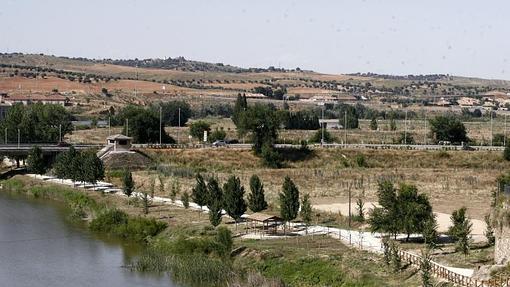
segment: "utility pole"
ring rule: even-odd
[[[177,140],[177,144],[180,144],[180,135],[181,119],[181,108],[178,108],[178,129],[177,134],[178,132]]]
[[[507,129],[507,116],[505,113],[504,122],[504,145],[506,148],[506,139],[507,135],[506,137]]]
[[[5,136],[4,143],[7,144],[7,128],[5,128],[4,135]]]
[[[129,119],[126,119],[126,125],[125,123],[126,129],[126,136],[129,136]]]
[[[159,112],[160,122],[159,137],[159,143],[161,147],[162,144],[162,127],[163,129],[162,124],[162,107],[160,106]]]
[[[347,145],[347,111],[345,111],[344,116],[344,145]]]
[[[18,150],[20,147],[20,129],[18,129]]]
[[[111,136],[111,116],[109,116],[108,119],[108,135]]]
[[[321,147],[324,143],[324,103],[322,103],[322,115],[321,132]]]
[[[62,126],[63,125],[59,124],[59,143],[62,142]]]
[[[408,145],[407,144],[407,109],[405,112],[405,119],[404,124],[405,128],[404,135],[404,144]]]
[[[425,126],[424,141],[425,146],[427,143],[427,116],[425,113]]]
[[[349,206],[348,204],[349,208],[349,212],[348,225],[350,230],[351,226],[351,193],[352,183],[353,182],[349,183],[348,188],[348,192]]]
[[[493,113],[491,109],[490,112],[490,128],[491,132],[490,145],[493,146]]]

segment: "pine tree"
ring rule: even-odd
[[[260,179],[257,175],[253,175],[250,179],[250,189],[251,193],[249,194],[248,195],[248,205],[251,211],[255,212],[259,212],[263,210],[267,209],[268,205],[266,201],[265,202],[264,187],[262,183],[261,183]]]
[[[226,211],[228,215],[234,219],[237,227],[238,220],[240,219],[242,215],[246,212],[247,208],[246,203],[244,199],[244,188],[241,184],[239,178],[233,175],[232,175],[223,186],[224,194],[224,206]]]
[[[132,173],[126,169],[123,173],[123,192],[126,196],[130,197],[133,192],[134,188],[134,182],[132,178]]]
[[[282,187],[282,191],[279,195],[280,205],[280,214],[282,218],[286,223],[293,220],[297,217],[299,209],[300,204],[299,199],[299,191],[295,184],[290,178],[291,177],[286,176],[283,183]]]
[[[300,214],[301,218],[306,225],[306,232],[307,234],[308,227],[310,224],[312,220],[312,209],[308,194],[305,194],[303,198],[301,203],[301,207]]]
[[[181,200],[184,208],[187,209],[189,208],[189,196],[188,192],[184,192],[181,197]]]
[[[33,173],[41,175],[45,173],[47,168],[45,162],[43,154],[41,148],[37,146],[34,146],[30,151],[30,152],[27,159],[27,166],[29,171]]]
[[[450,217],[453,224],[454,225],[450,227],[448,232],[457,243],[456,249],[466,255],[469,253],[471,238],[472,224],[466,214],[466,209],[467,208],[463,207],[458,210],[455,210]]]
[[[214,227],[218,226],[221,222],[222,218],[223,198],[223,193],[221,187],[220,187],[216,178],[210,178],[207,184],[207,197],[206,195],[207,202],[207,206],[209,210],[209,219],[211,223]]]
[[[196,182],[195,187],[193,187],[191,196],[193,201],[194,202],[202,208],[203,206],[207,205],[207,187],[204,179],[202,175],[197,173],[196,178]]]

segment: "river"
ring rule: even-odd
[[[0,286],[13,287],[35,287],[39,286],[64,287],[76,286],[95,287],[166,286],[176,286],[167,275],[147,274],[131,271],[123,266],[136,256],[142,247],[100,237],[89,232],[81,224],[71,223],[66,219],[68,211],[56,203],[0,193]]]

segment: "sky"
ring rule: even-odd
[[[275,67],[307,69],[327,73],[344,73],[367,72],[399,75],[436,73],[510,80],[510,1],[434,0],[421,1],[415,0],[199,0],[174,1],[168,0],[44,0],[0,0],[0,52],[44,53],[61,56],[97,58],[161,58],[182,56],[188,59],[229,64],[244,67]]]

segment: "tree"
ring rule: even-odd
[[[160,139],[160,131],[161,133],[161,139],[162,143],[168,143],[170,144],[175,143],[175,140],[166,133],[164,128],[164,124],[160,125],[160,120],[156,113],[150,110],[143,109],[137,112],[136,114],[129,118],[129,133],[125,129],[123,134],[128,134],[132,137],[134,142],[141,143],[159,143]]]
[[[82,175],[82,180],[86,182],[91,183],[95,185],[98,180],[102,180],[104,177],[104,167],[102,161],[97,157],[96,152],[92,150],[87,150],[89,151],[82,152],[82,165],[84,171]]]
[[[41,175],[45,173],[47,168],[41,148],[37,146],[34,146],[30,151],[27,160],[27,167],[30,172]]]
[[[434,137],[437,142],[442,141],[448,141],[452,143],[459,143],[468,141],[466,129],[463,123],[456,117],[452,115],[447,115],[445,116],[437,116],[430,120],[431,131]]]
[[[246,203],[244,199],[244,188],[241,184],[239,178],[233,175],[228,178],[227,182],[223,185],[224,197],[224,205],[226,213],[235,220],[236,226],[237,227],[238,220],[240,219],[242,215],[246,212],[247,208]]]
[[[263,164],[268,167],[273,168],[280,168],[282,165],[282,160],[280,155],[276,149],[271,145],[266,143],[262,146],[261,155]]]
[[[394,235],[400,232],[406,233],[408,240],[411,233],[423,233],[425,223],[433,218],[432,208],[426,195],[424,194],[418,194],[417,189],[414,185],[401,184],[397,192],[392,183],[387,181],[379,182],[378,196],[380,207],[375,208],[371,211],[371,215],[369,219],[369,223],[372,231],[378,231],[387,232]]]
[[[250,133],[253,144],[253,149],[256,155],[261,155],[263,146],[266,145],[272,148],[278,136],[278,131],[280,124],[278,117],[273,107],[268,105],[256,104],[247,109],[242,115],[237,126],[238,131],[241,136]]]
[[[431,270],[432,272],[431,256],[430,251],[431,250],[427,249],[426,250],[422,250],[422,258],[420,262],[420,269],[421,273],[422,285],[424,287],[430,287],[434,286],[432,281],[432,277]]]
[[[438,238],[437,229],[438,226],[435,218],[435,216],[431,217],[433,218],[428,219],[425,223],[423,227],[423,235],[424,241],[428,248],[431,249],[435,248],[437,244],[437,236]]]
[[[209,143],[210,142],[213,142],[219,140],[224,140],[226,137],[226,133],[223,129],[223,128],[220,129],[216,128],[210,135],[208,138]]]
[[[321,140],[324,139],[324,143],[331,143],[335,141],[335,139],[329,131],[325,129],[324,130],[320,129],[316,131],[310,139],[310,142],[315,143],[321,143]]]
[[[248,205],[251,211],[255,212],[259,212],[265,210],[268,206],[268,205],[265,199],[264,191],[264,187],[260,179],[257,175],[252,175],[250,179],[250,194],[248,194]]]
[[[306,233],[307,231],[312,219],[312,209],[308,194],[305,194],[302,200],[301,205],[300,215],[303,221],[306,225]]]
[[[241,95],[240,92],[237,96],[236,102],[234,108],[233,114],[232,116],[232,120],[237,126],[239,123],[239,121],[242,116],[242,114],[248,107],[247,103],[246,96],[245,94]]]
[[[58,154],[55,159],[55,161],[53,165],[53,174],[57,177],[61,179],[69,178],[68,177],[68,167],[67,165],[69,161],[67,157],[68,157],[68,152],[65,152]]]
[[[189,196],[188,192],[185,191],[182,195],[181,198],[182,203],[184,208],[187,209],[189,208]]]
[[[132,173],[126,169],[123,173],[123,193],[128,197],[130,197],[134,190],[134,182],[132,178]]]
[[[415,140],[412,133],[406,132],[408,133],[402,132],[400,134],[399,132],[399,137],[393,141],[396,144],[413,145],[415,144]]]
[[[183,126],[186,124],[192,113],[190,105],[186,101],[177,100],[176,101],[172,101],[161,103],[158,105],[153,106],[153,111],[159,113],[159,109],[161,106],[162,118],[164,124],[170,126],[179,126],[179,108],[180,110],[180,125]]]
[[[380,208],[376,207],[371,212],[368,221],[373,232],[379,231],[380,232],[386,232],[390,234],[396,235],[399,231],[400,227],[398,223],[397,204],[397,194],[396,190],[391,182],[387,181],[381,181],[378,185],[377,195]]]
[[[510,143],[507,143],[504,149],[503,153],[503,157],[505,160],[510,161]]]
[[[363,222],[364,222],[365,218],[364,209],[365,202],[364,204],[363,198],[359,197],[356,202],[356,209],[358,213],[357,218],[358,221]]]
[[[214,227],[218,226],[221,222],[222,218],[222,209],[224,204],[223,193],[222,189],[220,187],[216,178],[213,177],[208,180],[207,187],[207,206],[209,210],[209,219],[211,223]]]
[[[217,245],[217,249],[218,254],[221,258],[226,259],[230,258],[230,256],[232,251],[233,243],[232,234],[230,230],[228,228],[224,227],[218,227],[217,230],[215,238],[215,242]]]
[[[179,180],[175,177],[172,181],[171,191],[170,194],[170,198],[174,203],[175,199],[180,192],[180,185]]]
[[[200,140],[203,138],[204,132],[210,133],[210,124],[204,121],[200,120],[198,121],[192,122],[189,127],[189,131],[190,135]]]
[[[280,215],[285,222],[288,222],[293,220],[297,217],[299,209],[300,204],[299,199],[299,191],[297,187],[294,183],[290,178],[291,177],[286,176],[283,183],[282,187],[282,191],[279,195],[280,207]]]
[[[377,130],[378,128],[377,118],[375,117],[374,116],[371,120],[370,125],[370,129],[373,130]]]
[[[484,233],[484,234],[486,237],[487,241],[487,245],[492,246],[495,244],[495,238],[493,225],[490,214],[488,214],[484,216],[484,220],[486,224],[486,229]]]
[[[192,190],[192,192],[191,196],[193,201],[202,208],[203,206],[207,205],[208,200],[207,197],[207,187],[205,181],[203,177],[199,172],[196,176],[196,183]]]
[[[424,194],[419,194],[415,185],[401,184],[400,186],[397,200],[398,204],[398,212],[401,224],[400,229],[403,232],[407,234],[407,241],[412,233],[423,233],[425,222],[433,217],[432,208],[426,195]]]
[[[144,190],[142,190],[139,196],[142,202],[143,210],[143,212],[145,215],[149,213],[149,209],[151,202],[150,196],[148,192]]]
[[[461,252],[466,255],[469,253],[470,245],[471,238],[472,224],[466,214],[466,208],[464,207],[454,211],[450,218],[453,225],[449,228],[448,233],[457,243],[456,250]]]

